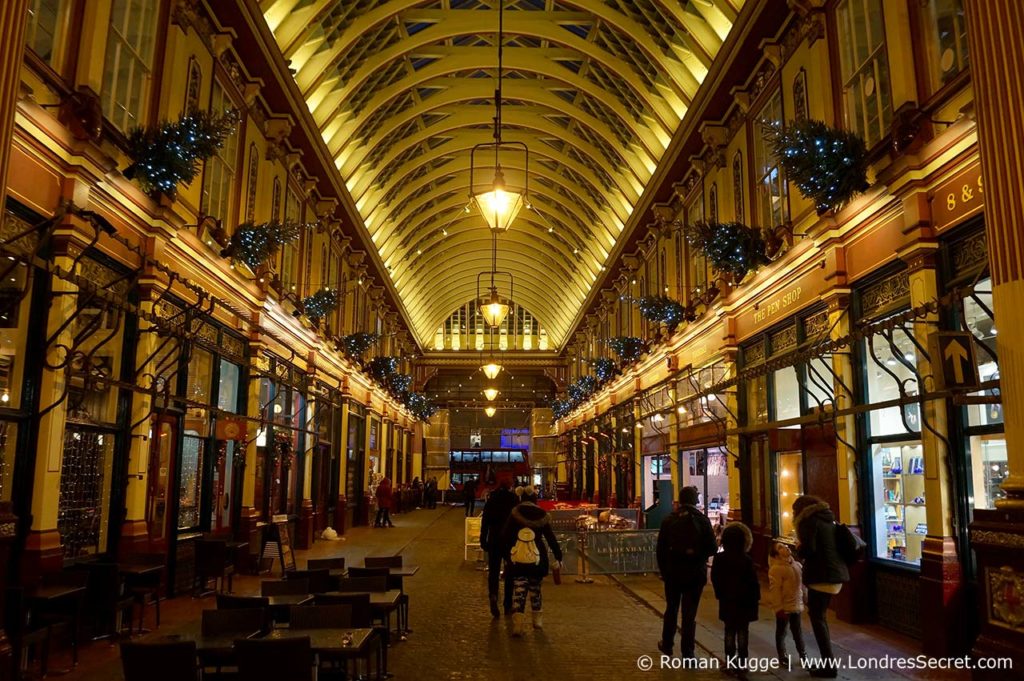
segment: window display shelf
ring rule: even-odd
[[[919,563],[921,558],[921,545],[927,530],[925,511],[923,459],[921,445],[917,442],[876,444],[872,447],[876,485],[876,555],[881,558],[907,563]]]

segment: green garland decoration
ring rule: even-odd
[[[163,122],[154,127],[135,127],[127,132],[127,154],[132,161],[123,173],[126,178],[137,180],[144,191],[152,195],[162,193],[174,199],[179,183],[190,184],[199,172],[200,162],[214,155],[222,146],[225,140],[234,130],[238,121],[237,113],[230,109],[221,114],[204,111],[191,111],[175,122]]]
[[[273,221],[258,224],[244,223],[233,234],[227,247],[221,251],[221,256],[240,261],[255,271],[276,253],[280,247],[299,238],[301,227],[298,223]]]
[[[636,301],[642,317],[651,321],[665,324],[669,330],[673,330],[684,320],[685,314],[684,305],[666,296],[661,296],[645,296]]]
[[[354,359],[358,359],[370,349],[380,337],[374,333],[360,332],[344,336],[340,340],[338,349],[344,352],[347,357]]]
[[[331,313],[339,305],[339,296],[336,290],[332,289],[321,289],[315,293],[302,299],[301,304],[301,308],[311,320],[318,322]]]
[[[553,418],[557,420],[569,415],[572,411],[573,407],[568,399],[560,399],[556,398],[551,401],[551,406]]]
[[[390,393],[394,396],[401,399],[408,393],[413,381],[413,377],[407,374],[393,373],[387,380],[387,387]]]
[[[717,271],[730,273],[737,284],[748,273],[768,263],[765,239],[761,231],[738,222],[724,222],[699,221],[687,226],[684,233],[688,243],[703,254]]]
[[[400,361],[399,358],[391,356],[383,356],[371,359],[367,367],[370,376],[378,383],[383,386],[387,387],[390,378],[397,373]]]
[[[408,392],[406,396],[404,403],[414,417],[422,421],[426,421],[435,414],[438,409],[437,405],[429,398],[425,394],[417,392]]]
[[[638,360],[643,353],[647,348],[647,342],[638,337],[626,336],[608,339],[605,343],[616,353],[625,364],[630,364]]]
[[[840,208],[869,187],[867,180],[867,149],[864,140],[854,132],[833,128],[821,121],[809,119],[798,119],[785,126],[774,124],[764,126],[764,136],[774,156],[784,169],[787,179],[795,184],[803,195],[814,202],[819,215]]]
[[[613,378],[617,370],[614,360],[607,358],[598,358],[591,363],[597,380],[602,384]]]

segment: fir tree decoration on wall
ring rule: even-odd
[[[608,345],[620,358],[626,364],[630,364],[638,360],[643,353],[647,348],[647,342],[640,338],[629,336],[611,338],[606,341]]]
[[[338,306],[339,300],[338,293],[333,289],[321,289],[315,293],[304,298],[301,302],[301,308],[309,318],[315,322],[318,322],[328,315]]]
[[[127,153],[133,162],[124,171],[124,176],[138,181],[143,190],[152,195],[163,193],[174,199],[179,183],[190,184],[198,173],[201,161],[214,155],[237,125],[238,115],[234,110],[229,110],[219,114],[203,111],[191,111],[175,122],[164,122],[154,127],[137,127],[129,131],[127,137]]]
[[[572,406],[567,399],[556,399],[551,400],[551,406],[553,418],[556,420],[563,418],[572,412]]]
[[[596,378],[602,384],[613,378],[617,368],[614,360],[607,358],[600,358],[593,361],[592,364]]]
[[[339,349],[344,352],[347,357],[354,359],[358,359],[370,349],[379,338],[378,334],[362,332],[359,332],[342,337],[339,344]]]
[[[716,222],[700,221],[687,227],[685,233],[687,242],[703,254],[717,271],[730,274],[736,284],[749,272],[754,271],[769,262],[766,253],[766,243],[761,231],[738,222]]]
[[[646,296],[639,299],[637,303],[642,317],[653,322],[665,324],[670,331],[674,330],[684,319],[685,315],[684,305],[664,295],[660,296]]]
[[[387,387],[390,393],[397,398],[401,398],[408,393],[413,380],[412,375],[395,373],[387,378]]]
[[[281,223],[275,219],[268,222],[258,224],[244,223],[233,234],[227,247],[221,251],[221,255],[243,263],[254,271],[276,254],[280,247],[298,238],[300,234],[300,225],[290,222]]]
[[[417,392],[409,392],[407,395],[404,403],[414,417],[422,421],[426,421],[435,414],[438,408],[435,403],[424,394]]]
[[[378,383],[383,386],[387,387],[389,379],[396,374],[399,367],[399,358],[390,356],[372,358],[367,367],[370,376]]]
[[[568,397],[574,408],[584,402],[597,390],[598,384],[597,379],[593,376],[587,375],[580,378],[568,387]]]
[[[804,196],[814,202],[819,215],[832,210],[838,210],[857,194],[867,190],[867,152],[865,143],[860,136],[852,132],[830,127],[823,122],[810,119],[792,121],[787,128],[780,125],[766,125],[764,134],[773,154],[784,169],[788,180],[793,182]]]

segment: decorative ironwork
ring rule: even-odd
[[[734,199],[734,219],[738,221],[742,221],[744,216],[744,187],[745,183],[743,169],[743,160],[742,151],[738,151],[734,154],[732,166],[733,193]]]
[[[986,591],[990,599],[989,604],[989,620],[996,625],[1019,630],[1024,628],[1024,573],[1020,572],[1009,566],[1003,566],[998,569],[987,568],[986,573],[989,587]]]
[[[862,315],[867,316],[874,316],[894,306],[908,302],[910,297],[909,278],[908,272],[903,271],[890,276],[879,282],[863,290],[860,297]]]
[[[796,347],[797,343],[796,325],[792,324],[770,335],[770,348],[772,356]]]
[[[105,461],[105,437],[111,436],[69,426],[65,428],[64,447],[61,468],[57,521],[64,558],[71,558],[99,551],[103,508],[103,488]]]
[[[748,366],[762,363],[765,361],[766,355],[765,347],[763,342],[759,342],[755,344],[743,348],[744,365]]]
[[[974,234],[954,244],[951,249],[952,265],[954,273],[957,277],[971,274],[988,265],[987,237],[984,230],[980,230]]]
[[[827,310],[822,311],[808,316],[803,322],[805,338],[809,340],[816,340],[828,334],[830,327]]]

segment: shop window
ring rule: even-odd
[[[66,0],[30,0],[28,8],[28,16],[26,30],[26,44],[41,58],[50,65],[54,65],[57,37],[61,19],[67,4]]]
[[[796,534],[793,522],[792,507],[793,501],[804,493],[803,478],[803,454],[799,451],[781,452],[776,454],[776,483],[777,497],[775,507],[778,513],[777,522],[779,536],[794,538]]]
[[[837,7],[838,34],[840,45],[845,115],[847,126],[864,138],[869,147],[879,142],[888,133],[892,112],[889,69],[886,48],[882,0],[843,0]]]
[[[225,223],[230,219],[231,197],[235,179],[238,136],[237,131],[233,131],[225,140],[220,149],[211,157],[205,161],[200,209],[202,213],[218,219]],[[212,91],[210,110],[218,114],[234,107],[225,89],[218,81],[214,80]]]
[[[160,421],[150,439],[151,445],[147,484],[147,500],[146,517],[149,539],[159,545],[165,545],[170,535],[170,528],[167,521],[168,505],[171,498],[170,491],[174,449],[176,445],[173,427],[169,421]]]
[[[754,123],[754,161],[757,174],[757,218],[760,222],[760,226],[768,228],[786,223],[789,219],[788,186],[781,165],[770,150],[766,137],[765,128],[770,125],[782,125],[784,121],[781,90],[777,90],[763,106]]]
[[[15,449],[17,441],[18,424],[12,421],[0,420],[0,502],[7,502],[11,501]]]
[[[928,38],[928,54],[933,76],[933,86],[940,87],[969,66],[967,30],[963,4],[963,0],[927,0],[927,20],[926,34]]]
[[[863,341],[868,403],[875,404],[901,399],[901,385],[908,398],[917,396],[919,388],[916,368],[917,358],[909,328],[897,326],[888,337],[882,334],[874,334]],[[918,402],[910,402],[905,404],[874,409],[869,412],[870,434],[874,437],[919,432],[921,428]]]
[[[113,457],[113,436],[109,433],[98,432],[69,422],[65,429],[59,490],[57,526],[61,542],[61,549],[65,559],[99,554],[106,550],[107,511],[109,507],[110,468]]]
[[[20,402],[26,345],[27,341],[31,276],[31,269],[19,262],[11,262],[4,260],[5,266],[0,266],[0,314],[0,408],[16,409],[20,407]],[[9,221],[13,219],[9,215],[5,217]]]
[[[801,389],[796,367],[792,366],[775,371],[772,376],[775,408],[774,420],[779,421],[800,417],[801,413],[800,402]]]
[[[241,366],[221,358],[219,365],[219,376],[218,399],[217,405],[219,409],[230,412],[238,412],[241,375]]]
[[[750,379],[746,382],[746,405],[747,421],[748,425],[752,425],[760,423],[767,423],[769,417],[768,412],[767,383],[765,375],[761,375]]]
[[[104,69],[102,101],[104,115],[122,132],[126,132],[131,128],[145,123],[149,94],[159,3],[152,0],[113,0]]]
[[[876,555],[893,560],[912,563],[920,563],[922,542],[927,533],[924,463],[922,446],[918,441],[880,443],[873,445],[871,450],[873,467],[875,471],[875,527]]]

